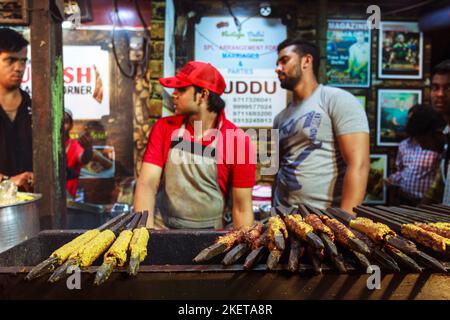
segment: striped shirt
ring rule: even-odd
[[[399,146],[396,161],[397,172],[390,176],[392,182],[400,187],[401,191],[414,198],[422,198],[432,184],[436,176],[439,167],[441,156],[438,152],[424,149],[416,142],[412,139],[409,138],[402,141]]]

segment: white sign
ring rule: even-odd
[[[225,79],[227,86],[223,97],[226,103],[225,111],[228,118],[237,125],[243,127],[271,127],[275,116],[286,106],[286,91],[281,88],[275,70],[277,58],[277,45],[286,38],[286,28],[279,19],[237,17],[241,28],[236,27],[234,19],[230,17],[207,17],[202,19],[196,27],[195,46],[195,60],[212,63],[221,72]]]
[[[80,120],[95,119],[99,120],[103,115],[109,115],[110,111],[109,86],[110,80],[110,75],[109,54],[107,50],[102,50],[100,46],[63,46],[64,73],[64,103],[66,108],[71,110],[75,119]],[[29,64],[25,72],[22,82],[22,88],[31,95],[31,64]]]

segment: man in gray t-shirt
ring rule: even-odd
[[[298,39],[287,39],[278,46],[277,72],[282,87],[293,92],[293,102],[275,118],[274,129],[279,129],[280,161],[280,168],[276,177],[273,201],[274,205],[296,206],[302,203],[309,204],[319,208],[338,206],[351,213],[353,207],[362,203],[365,194],[370,163],[369,156],[369,129],[366,114],[355,97],[343,90],[318,84],[317,79],[319,56],[317,48],[313,45]]]

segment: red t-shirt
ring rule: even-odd
[[[67,139],[65,144],[66,146],[66,164],[67,168],[72,170],[76,175],[79,175],[81,170],[82,165],[80,160],[83,153],[84,149],[79,143],[76,139]],[[76,189],[78,182],[78,177],[73,179],[68,179],[66,184],[68,193],[75,197],[76,193]],[[67,148],[70,142],[69,148]]]
[[[222,125],[217,143],[217,163],[218,183],[224,198],[228,193],[230,186],[240,188],[252,188],[255,183],[256,157],[253,145],[249,136],[242,130],[226,119],[224,112],[219,115],[218,123],[222,121]],[[154,125],[150,134],[143,160],[145,162],[153,164],[163,168],[167,160],[172,136],[177,137],[178,131],[181,127],[186,116],[178,115],[160,118]],[[184,135],[184,139],[188,141],[193,141],[194,128],[188,122]],[[210,134],[203,137],[201,142],[203,146],[207,146],[214,142]]]

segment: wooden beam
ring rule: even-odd
[[[51,4],[55,0],[33,0],[32,3],[30,32],[31,36],[32,82],[33,130],[33,164],[35,176],[35,191],[43,195],[39,209],[41,229],[65,228],[66,206],[66,191],[65,187],[66,179],[65,151],[63,137],[63,112],[64,108],[63,87],[62,31],[61,21],[57,21],[57,14],[51,11]]]

